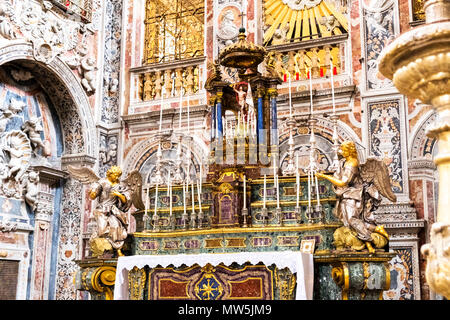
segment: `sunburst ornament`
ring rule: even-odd
[[[264,40],[264,45],[273,45],[295,41],[301,41],[339,35],[348,31],[348,22],[346,16],[338,9],[334,5],[331,0],[266,0],[264,4],[265,29]]]

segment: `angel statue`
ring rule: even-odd
[[[396,197],[391,188],[389,175],[387,167],[383,161],[374,158],[370,158],[363,164],[359,164],[355,143],[351,141],[346,141],[341,144],[339,152],[343,158],[339,167],[333,176],[320,173],[315,174],[319,178],[323,178],[329,180],[335,187],[335,191],[337,198],[337,202],[334,214],[343,222],[344,226],[336,230],[334,234],[334,238],[337,249],[350,248],[356,250],[362,250],[366,248],[370,253],[374,253],[376,248],[382,248],[388,244],[389,237],[383,226],[376,223],[374,213],[382,199],[380,195],[384,196],[392,202],[396,202]]]
[[[128,212],[132,204],[138,209],[143,209],[144,207],[141,196],[142,188],[142,178],[140,174],[137,170],[132,171],[122,183],[120,179],[122,172],[121,167],[113,166],[108,169],[106,173],[106,178],[99,178],[92,169],[85,167],[78,167],[68,166],[68,171],[73,178],[90,185],[89,195],[92,200],[98,199],[98,203],[94,210],[93,214],[97,224],[97,230],[94,231],[90,239],[90,246],[93,256],[101,256],[107,251],[111,251],[116,250],[118,257],[123,255],[121,251],[128,234],[127,230],[129,222],[128,217]]]

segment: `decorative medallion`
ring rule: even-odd
[[[218,280],[214,275],[215,269],[209,263],[201,270],[206,273],[201,277],[199,281],[195,286],[194,290],[197,297],[201,300],[216,300],[220,298],[223,293],[223,288],[221,284]]]

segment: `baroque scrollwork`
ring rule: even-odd
[[[82,68],[81,73],[83,77],[82,83],[88,94],[95,87],[94,82],[95,74],[94,70],[96,66],[95,60],[83,57],[87,54],[87,49],[85,40],[87,32],[94,33],[93,27],[88,27],[80,21],[68,18],[56,10],[53,10],[53,5],[48,0],[41,3],[29,0],[24,1],[15,2],[14,5],[7,1],[2,2],[0,6],[0,37],[8,39],[24,39],[33,43],[33,53],[36,60],[46,64],[51,63],[55,57],[59,56],[63,60],[73,69]],[[77,45],[81,43],[81,48]]]

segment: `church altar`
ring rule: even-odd
[[[114,300],[125,300],[129,299],[129,292],[133,292],[129,287],[127,279],[130,275],[130,271],[135,268],[142,269],[145,267],[152,269],[158,266],[166,267],[170,265],[177,267],[184,265],[192,266],[196,264],[203,268],[208,265],[216,266],[220,264],[227,266],[236,263],[243,265],[248,262],[252,265],[260,265],[261,263],[267,266],[274,264],[280,269],[288,268],[292,274],[296,273],[296,289],[295,298],[298,300],[311,300],[313,292],[314,267],[313,262],[313,255],[294,251],[288,251],[284,252],[247,252],[212,254],[149,255],[119,257],[117,261],[117,267],[114,291]],[[234,289],[241,288],[248,282],[248,288],[256,278],[257,280],[257,295],[251,296],[244,296],[242,291],[230,299],[254,299],[263,297],[264,288],[262,278],[255,273],[245,278],[240,277],[238,281],[231,279],[225,279],[224,285],[231,288],[228,293],[230,296]],[[184,282],[180,289],[187,293],[190,291],[195,292],[201,291],[200,286],[204,284],[203,280],[206,276],[214,285],[210,283],[212,292],[219,292],[223,291],[222,284],[223,279],[217,279],[214,272],[205,271],[203,276],[195,277],[192,276]],[[158,278],[157,289],[161,293],[161,284],[173,281],[170,274]],[[188,295],[184,297],[188,299],[194,298]],[[157,298],[164,299],[160,294]],[[168,300],[174,297],[164,297]],[[189,287],[193,287],[193,290],[188,290]]]
[[[388,262],[395,254],[388,252],[388,237],[383,227],[367,223],[362,230],[370,235],[364,240],[341,219],[343,207],[353,212],[352,220],[362,224],[362,215],[369,216],[376,207],[379,199],[369,198],[381,192],[371,181],[383,174],[381,181],[392,194],[386,164],[373,158],[370,167],[358,166],[356,146],[351,142],[341,146],[342,155],[355,175],[360,171],[365,175],[356,177],[355,181],[364,181],[365,185],[355,188],[320,172],[320,155],[317,150],[314,129],[317,121],[313,118],[312,87],[310,82],[311,113],[307,126],[310,137],[310,146],[305,165],[301,167],[290,138],[287,164],[283,166],[279,154],[277,102],[278,86],[281,82],[280,75],[274,70],[270,54],[263,48],[245,40],[245,29],[240,29],[239,40],[220,51],[220,62],[213,64],[204,88],[211,94],[210,151],[208,159],[194,159],[188,150],[184,155],[179,142],[174,167],[167,167],[162,151],[164,136],[161,132],[162,107],[160,113],[160,133],[155,165],[143,181],[138,172],[132,171],[124,181],[127,187],[105,201],[116,201],[114,197],[120,197],[120,205],[133,203],[137,210],[132,213],[136,223],[135,231],[128,234],[125,222],[119,230],[127,237],[106,232],[90,241],[93,256],[78,262],[81,269],[75,279],[78,289],[89,291],[93,299],[168,300],[307,300],[367,300],[382,299],[384,291],[390,288],[390,274]],[[334,140],[334,159],[327,172],[341,174],[344,169],[338,158],[338,141]],[[221,66],[238,69],[239,83],[228,83],[222,75]],[[359,190],[360,196],[346,199],[336,191],[335,184],[345,186],[345,192]],[[115,212],[99,212],[113,219],[115,227],[121,225],[114,216],[123,213],[116,208]],[[292,137],[296,121],[292,116],[287,122]],[[267,71],[263,74],[256,69],[264,61]],[[71,169],[74,176],[86,169]],[[193,144],[192,137],[187,135],[188,144]],[[185,134],[179,133],[180,142]],[[89,180],[79,174],[79,179]]]

